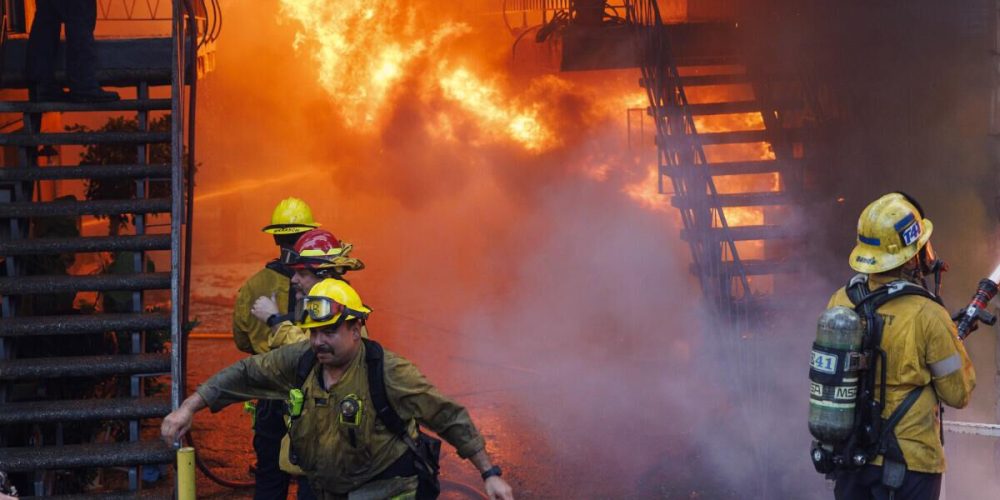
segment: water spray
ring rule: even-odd
[[[959,338],[963,340],[976,329],[978,321],[992,326],[996,323],[997,317],[986,310],[987,305],[997,293],[1000,280],[1000,265],[998,265],[988,278],[982,279],[979,283],[977,290],[969,304],[965,309],[958,312],[953,318],[957,325]]]

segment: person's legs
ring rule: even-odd
[[[842,472],[840,476],[836,479],[834,494],[836,500],[872,500],[877,498],[874,494],[874,489],[881,483],[881,467],[867,466],[859,470],[848,472]]]
[[[117,93],[102,90],[96,78],[96,67],[97,61],[94,34],[97,16],[96,0],[61,0],[63,13],[66,28],[66,62],[67,83],[70,90],[70,99],[80,101],[110,101],[119,99]]]
[[[35,100],[51,100],[62,99],[62,88],[55,83],[55,64],[59,41],[61,24],[57,11],[59,0],[36,0],[36,11],[31,28],[27,48],[26,72],[34,87],[33,91]]]
[[[881,484],[882,467],[869,465],[858,471],[844,474],[837,479],[835,487],[835,500],[939,500],[942,474],[933,474],[911,471],[907,471],[902,485],[893,494]]]
[[[96,26],[96,0],[61,0],[66,28],[66,60],[67,86],[73,91],[91,90],[98,87],[96,79],[96,59],[93,33]]]
[[[898,500],[938,500],[940,494],[942,479],[942,475],[938,474],[924,473],[912,471],[907,471],[905,475],[903,483],[890,498],[887,488],[880,487],[879,498]]]
[[[282,438],[287,432],[287,428],[284,418],[284,402],[276,400],[260,400],[257,405],[253,444],[257,459],[255,478],[255,489],[254,500],[260,500],[283,499],[287,497],[290,476],[279,468],[280,445]]]

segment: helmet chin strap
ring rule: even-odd
[[[929,266],[930,274],[934,275],[934,287],[933,292],[935,296],[939,296],[942,282],[942,273],[948,271],[948,264],[942,260],[938,259],[934,259]]]
[[[935,296],[939,296],[942,283],[942,273],[948,271],[949,267],[945,261],[929,256],[923,248],[917,255],[917,265],[911,269],[903,272],[908,280],[921,285],[926,289],[931,291]],[[927,276],[933,276],[934,285],[932,290],[927,281]]]

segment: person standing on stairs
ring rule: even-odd
[[[116,92],[103,90],[96,79],[96,54],[94,34],[97,16],[97,0],[36,0],[36,11],[29,36],[27,51],[27,74],[32,86],[30,90],[31,99],[38,102],[57,101],[88,102],[88,103],[117,101],[119,96]],[[65,25],[66,39],[66,81],[69,92],[64,92],[63,87],[55,80],[55,67],[60,38],[60,28]]]

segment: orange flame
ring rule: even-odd
[[[444,75],[439,82],[444,96],[455,102],[470,115],[475,116],[486,130],[503,130],[509,138],[521,144],[530,151],[541,151],[555,146],[557,142],[540,121],[537,104],[523,110],[511,109],[503,106],[506,97],[501,94],[497,86],[477,76],[464,66],[450,71],[444,69],[445,64],[441,64],[438,71]]]
[[[472,30],[466,23],[423,19],[421,10],[413,3],[394,0],[353,0],[333,2],[321,0],[281,0],[281,14],[302,24],[295,38],[295,49],[308,50],[319,65],[318,74],[319,83],[339,109],[347,126],[370,132],[377,129],[394,95],[394,90],[405,81],[415,78],[424,90],[420,97],[428,101],[436,94],[454,104],[477,123],[484,135],[494,140],[508,139],[533,152],[541,152],[559,144],[539,114],[537,105],[520,105],[505,92],[496,80],[482,75],[446,54],[445,47]],[[425,60],[432,55],[439,63],[429,66]],[[446,139],[450,133],[447,128],[443,134]]]

